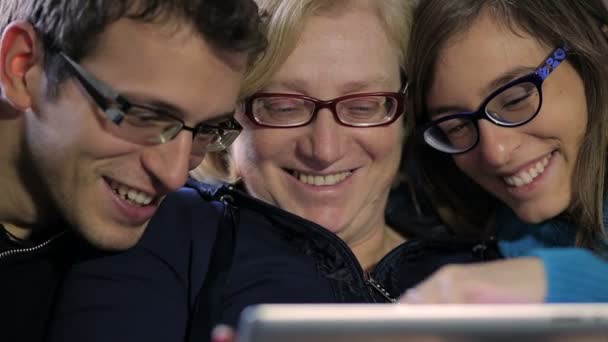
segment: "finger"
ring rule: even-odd
[[[414,288],[407,291],[400,302],[411,304],[432,304],[455,303],[462,302],[461,294],[463,286],[466,286],[464,281],[457,281],[461,271],[460,267],[450,265],[441,268],[424,281]]]
[[[214,342],[235,342],[236,340],[235,334],[233,329],[229,326],[225,325],[216,325],[212,331],[211,336],[212,336],[211,341]]]
[[[424,303],[424,299],[420,294],[415,288],[411,288],[406,291],[399,300],[399,303],[406,304],[422,304]]]

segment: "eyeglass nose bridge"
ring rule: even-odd
[[[195,139],[197,134],[201,134],[200,129],[197,127],[190,127],[186,125],[184,125],[186,124],[182,122],[181,121],[179,129],[178,128],[171,139],[175,138],[180,132],[184,130],[187,131],[191,132],[192,136],[192,140],[194,140]]]
[[[337,122],[342,124],[343,122],[339,117],[337,110],[337,104],[340,99],[334,99],[325,101],[316,99],[310,99],[314,106],[311,116],[309,120],[306,124],[313,122],[316,118],[319,111],[323,109],[328,109],[332,114],[334,118]]]

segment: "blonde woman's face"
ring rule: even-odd
[[[582,137],[587,127],[587,107],[583,81],[567,59],[542,83],[542,105],[536,117],[525,125],[514,127],[500,127],[487,120],[478,120],[480,138],[478,145],[470,151],[454,157],[455,163],[465,174],[514,210],[521,219],[530,222],[538,222],[554,217],[568,208],[571,203],[572,180]],[[502,85],[536,70],[556,47],[545,47],[531,37],[522,33],[518,35],[496,24],[495,20],[486,13],[478,19],[469,31],[448,41],[438,60],[434,82],[427,98],[428,111],[444,114],[477,110],[486,97]]]
[[[235,143],[233,153],[236,166],[251,194],[268,202],[317,223],[338,234],[348,243],[353,243],[384,223],[384,211],[390,187],[398,169],[402,147],[403,129],[402,118],[387,126],[368,128],[347,127],[338,123],[328,109],[321,109],[311,124],[295,128],[266,128],[257,126],[241,113],[237,113],[237,118],[245,128]],[[401,86],[397,49],[390,44],[379,20],[371,10],[350,9],[339,14],[312,17],[307,20],[296,48],[262,92],[284,93],[305,95],[325,100],[351,94],[371,92],[398,92]]]

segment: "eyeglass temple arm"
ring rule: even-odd
[[[407,94],[407,90],[409,86],[409,84],[407,76],[404,70],[401,70],[400,73],[401,82],[402,86],[401,90],[398,92],[404,95]]]
[[[76,72],[75,71],[76,76],[81,82],[81,83],[87,90],[93,99],[103,110],[109,120],[116,124],[120,124],[124,118],[124,113],[122,112],[128,108],[128,102],[124,101],[118,93],[108,87],[83,68],[69,57],[62,52],[60,54]],[[114,108],[110,108],[107,104],[108,100],[113,101],[121,105],[120,110]]]
[[[555,49],[551,55],[545,61],[545,63],[535,72],[542,78],[540,79],[545,80],[566,58],[570,49],[567,45],[563,45],[562,47]]]

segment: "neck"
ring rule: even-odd
[[[386,255],[400,244],[406,241],[406,239],[397,233],[384,222],[383,223],[356,242],[349,243],[349,246],[359,262],[364,271],[368,271],[374,268],[377,263]]]

